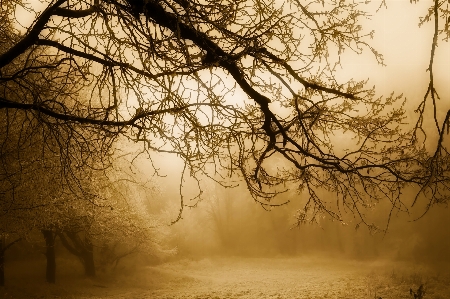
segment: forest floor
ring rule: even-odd
[[[53,285],[43,283],[43,274],[30,273],[19,277],[17,273],[10,269],[6,287],[0,287],[0,298],[78,298],[82,299],[105,298],[120,299],[131,298],[142,299],[183,298],[187,299],[270,298],[278,299],[285,298],[309,299],[318,298],[362,298],[366,299],[413,298],[410,294],[411,287],[415,292],[422,283],[426,289],[425,299],[443,299],[450,298],[450,272],[444,269],[440,271],[423,266],[407,263],[380,261],[356,261],[327,258],[311,257],[246,258],[236,257],[214,257],[199,259],[185,259],[168,262],[156,266],[122,267],[108,274],[101,274],[93,279],[82,278],[79,273],[77,277],[59,273],[57,284]],[[70,265],[59,265],[58,273],[70,270]]]

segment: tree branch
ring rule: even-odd
[[[171,71],[158,74],[153,74],[137,68],[129,64],[113,60],[109,58],[107,59],[96,56],[92,54],[81,51],[75,49],[61,44],[57,42],[52,40],[42,39],[38,39],[35,44],[38,45],[43,45],[50,46],[69,54],[92,61],[96,62],[104,66],[125,68],[130,70],[147,78],[152,79],[157,79],[157,78],[169,75],[188,75],[198,70],[186,72],[171,72]]]
[[[7,65],[23,53],[38,40],[39,35],[44,28],[47,23],[54,14],[55,9],[65,2],[67,0],[58,0],[55,4],[47,8],[37,20],[33,27],[23,39],[6,52],[0,56],[0,69]]]
[[[59,236],[62,243],[67,250],[74,255],[80,257],[82,256],[81,252],[75,249],[75,247],[71,245],[64,235],[64,233],[58,233],[57,235]]]
[[[2,248],[2,252],[4,252],[16,243],[22,240],[22,238],[19,238],[15,240],[10,243],[4,247]]]
[[[178,113],[193,106],[219,106],[206,103],[193,103],[182,106],[151,111],[143,111],[137,114],[128,120],[120,121],[98,119],[73,115],[57,112],[46,107],[42,104],[38,103],[29,104],[25,103],[19,103],[7,100],[7,99],[0,97],[0,109],[4,108],[9,109],[17,109],[35,111],[59,120],[70,122],[76,122],[82,124],[89,124],[93,125],[117,127],[131,126],[140,127],[135,123],[139,120],[148,117],[168,113]]]
[[[144,11],[142,13],[146,16],[154,20],[156,23],[169,29],[180,36],[181,38],[191,40],[210,55],[213,55],[218,61],[220,66],[227,70],[247,95],[254,100],[264,109],[271,102],[270,99],[256,91],[245,79],[243,74],[237,65],[233,56],[227,53],[218,45],[211,40],[206,34],[195,29],[179,21],[179,19],[175,14],[168,12],[158,3],[155,1],[151,0],[146,3]],[[127,0],[131,4],[132,4],[132,0]]]
[[[99,0],[94,0],[94,5],[87,9],[81,10],[74,10],[63,8],[57,7],[54,12],[54,15],[63,17],[72,18],[82,18],[90,15],[96,12],[97,7],[99,3]]]

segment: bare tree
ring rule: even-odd
[[[68,161],[53,150],[58,149],[40,121],[33,124],[23,120],[23,114],[20,110],[13,119],[10,114],[1,119],[0,142],[0,166],[0,234],[18,237],[7,245],[3,237],[0,249],[0,263],[4,263],[4,252],[20,239],[25,239],[36,230],[41,231],[45,241],[47,265],[46,276],[47,282],[56,283],[56,262],[55,241],[58,236],[64,246],[79,258],[85,268],[86,275],[95,277],[94,248],[114,243],[121,245],[123,251],[117,254],[126,255],[127,251],[123,249],[131,247],[130,251],[135,252],[141,249],[153,254],[159,254],[159,222],[149,215],[143,215],[135,197],[131,191],[133,185],[140,186],[136,180],[127,176],[124,172],[116,169],[121,161],[116,158],[114,167],[110,166],[106,169],[92,169],[80,164],[76,166],[68,165]],[[89,163],[89,166],[103,167],[103,163],[97,164]]]
[[[66,229],[68,222],[75,220],[76,216],[71,209],[76,202],[77,215],[84,213],[92,203],[92,193],[88,192],[91,181],[86,179],[92,171],[82,167],[82,174],[75,172],[76,167],[69,167],[61,156],[52,134],[39,121],[26,119],[25,113],[2,113],[0,136],[0,158],[1,163],[0,172],[0,190],[1,194],[0,209],[1,234],[17,236],[19,238],[27,239],[28,235],[37,229],[41,231],[45,240],[47,265],[46,278],[48,282],[55,283],[56,272],[55,251],[55,238],[58,231]],[[80,183],[84,184],[82,188],[75,187]]]
[[[447,171],[436,170],[435,163],[415,137],[417,130],[411,131],[404,125],[405,111],[402,96],[377,97],[374,90],[366,87],[366,82],[340,81],[337,76],[340,55],[345,51],[361,52],[368,50],[380,64],[384,62],[382,56],[366,42],[373,35],[358,23],[368,15],[363,4],[341,1],[280,1],[246,0],[231,1],[161,0],[50,1],[43,11],[37,12],[19,0],[2,1],[2,17],[14,22],[14,6],[22,6],[35,13],[35,20],[23,35],[16,33],[9,46],[0,51],[1,84],[4,92],[0,97],[0,108],[8,112],[19,110],[60,132],[66,132],[66,142],[59,144],[72,160],[72,154],[94,157],[120,136],[142,144],[142,150],[151,160],[154,152],[172,153],[186,162],[180,186],[188,174],[199,181],[203,175],[223,183],[225,176],[242,175],[254,200],[267,208],[285,203],[273,201],[274,196],[289,188],[296,188],[308,197],[303,209],[298,212],[298,222],[313,221],[324,213],[343,222],[342,212],[348,210],[372,229],[377,229],[372,223],[366,222],[363,210],[386,198],[391,201],[393,209],[407,209],[399,197],[404,186],[414,185],[433,203],[448,200],[440,191],[448,187]],[[340,141],[337,135],[353,141],[345,148],[335,145]],[[183,207],[192,204],[181,195],[180,219]],[[93,150],[88,146],[95,140],[99,146]],[[38,89],[39,82],[47,82],[45,89]],[[81,159],[88,165],[94,159]]]

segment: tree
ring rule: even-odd
[[[73,207],[73,201],[77,203],[77,216],[86,212],[95,196],[91,187],[92,172],[107,169],[108,143],[102,140],[103,149],[95,148],[99,143],[95,140],[100,134],[94,133],[95,137],[87,130],[75,130],[70,126],[60,126],[19,110],[15,111],[1,110],[0,151],[0,187],[2,198],[0,205],[2,226],[1,231],[2,236],[10,233],[26,240],[29,233],[36,229],[41,230],[46,246],[45,256],[47,260],[46,281],[54,284],[56,279],[55,240],[58,233],[67,229],[69,222],[77,220],[71,214],[70,207]],[[6,79],[0,89],[3,96],[10,99],[16,99],[24,96],[23,91],[31,96],[43,99],[51,99],[57,94],[61,96],[77,88],[76,80],[62,84],[56,79],[59,75],[50,68],[44,71],[28,73],[22,81],[28,86],[22,89],[17,86]],[[6,13],[2,11],[2,17],[6,22],[1,34],[3,46],[9,44],[17,38]],[[20,63],[33,64],[36,58],[32,52]],[[2,266],[5,251],[16,241],[2,247]],[[39,55],[46,55],[42,51]],[[54,88],[53,84],[59,85]]]
[[[24,111],[0,111],[0,193],[2,197],[0,203],[0,232],[2,236],[15,234],[19,238],[27,239],[28,234],[36,230],[41,232],[45,241],[47,265],[46,278],[48,282],[55,283],[56,279],[55,241],[58,235],[64,245],[82,261],[87,276],[95,276],[94,245],[128,242],[135,252],[141,247],[157,253],[158,233],[154,226],[159,226],[158,222],[150,216],[144,217],[136,206],[139,196],[133,196],[129,189],[131,184],[139,185],[135,178],[131,178],[122,170],[116,170],[122,159],[114,156],[114,148],[101,149],[97,148],[98,144],[95,140],[84,141],[81,135],[69,137],[65,127],[57,127],[32,117],[28,118]],[[1,254],[17,241],[7,244],[2,241]],[[122,252],[116,260],[126,256],[129,252]],[[45,89],[41,86],[35,80],[33,87]],[[84,148],[83,150],[70,145],[71,142]],[[109,157],[114,157],[114,166],[109,163]]]
[[[40,142],[35,142],[39,137],[39,128],[21,117],[21,113],[16,113],[12,115],[1,113],[0,144],[1,142],[0,157],[1,164],[0,171],[0,189],[1,195],[0,208],[1,214],[0,221],[1,227],[0,232],[3,238],[1,249],[1,265],[2,283],[4,283],[4,252],[20,239],[27,239],[28,234],[36,228],[41,229],[46,242],[47,272],[47,282],[55,283],[55,268],[54,237],[47,221],[52,218],[48,213],[48,206],[56,207],[58,202],[53,199],[60,194],[54,184],[58,182],[57,174],[47,171],[50,169],[54,171],[53,160],[47,160],[48,155],[44,154],[47,148]],[[7,245],[4,236],[15,236],[17,239]],[[40,145],[41,151],[33,147]]]
[[[101,261],[103,268],[109,264],[118,264],[121,259],[129,255],[140,252],[158,256],[165,256],[173,253],[173,249],[165,249],[164,238],[164,226],[159,219],[153,215],[149,214],[143,203],[149,196],[149,189],[138,182],[136,177],[130,177],[123,168],[118,167],[120,158],[115,161],[115,168],[111,168],[104,173],[91,176],[91,182],[84,182],[92,191],[92,196],[87,201],[74,198],[67,206],[71,207],[64,214],[66,222],[58,227],[57,234],[61,242],[68,251],[78,257],[84,267],[86,276],[96,276],[96,263]],[[95,252],[104,256],[94,257]]]
[[[0,159],[1,163],[0,172],[0,190],[3,198],[0,203],[1,219],[1,235],[13,235],[25,239],[36,229],[42,232],[46,246],[46,255],[47,263],[46,278],[48,282],[55,283],[56,274],[55,247],[56,232],[65,229],[70,221],[74,220],[70,212],[70,208],[76,201],[78,214],[85,212],[92,194],[87,192],[92,175],[92,171],[80,166],[75,173],[76,168],[66,164],[67,160],[58,155],[59,151],[56,145],[60,139],[51,134],[56,130],[48,130],[46,125],[33,119],[28,119],[24,113],[2,113],[0,136]],[[84,188],[76,188],[77,184],[82,184]],[[4,248],[5,251],[14,242]]]
[[[79,258],[83,265],[87,276],[95,276],[94,247],[123,243],[133,248],[133,252],[137,252],[139,248],[145,249],[155,254],[159,254],[158,243],[158,220],[139,211],[144,209],[137,206],[141,194],[135,196],[130,185],[139,185],[135,178],[131,178],[122,170],[117,170],[121,159],[115,157],[115,165],[105,169],[100,168],[103,164],[96,165],[101,169],[91,169],[83,166],[73,167],[54,152],[55,146],[51,137],[40,122],[30,123],[23,121],[21,112],[14,116],[1,118],[0,142],[1,146],[0,189],[2,196],[0,203],[0,233],[4,236],[8,234],[27,239],[28,235],[36,230],[41,232],[45,241],[45,254],[47,262],[46,279],[48,283],[56,283],[56,262],[55,241],[58,236],[64,246]],[[0,261],[3,265],[3,252],[18,240],[6,244],[3,238],[0,249]],[[125,256],[130,252],[122,252],[115,260]],[[47,137],[42,139],[42,134]]]
[[[267,208],[285,203],[272,200],[280,192],[294,188],[306,196],[305,206],[297,214],[298,222],[313,221],[324,214],[343,222],[342,211],[350,211],[373,230],[378,228],[366,220],[363,210],[388,197],[393,209],[407,209],[401,198],[403,187],[416,186],[418,198],[424,195],[430,204],[447,202],[448,174],[448,157],[442,141],[449,116],[437,127],[441,137],[436,152],[430,156],[423,146],[419,133],[428,95],[435,96],[431,78],[430,91],[419,108],[420,114],[416,128],[412,131],[402,123],[406,115],[402,96],[376,97],[374,89],[366,87],[366,82],[338,79],[339,58],[345,52],[361,53],[367,49],[380,64],[384,57],[367,43],[374,32],[365,31],[359,22],[368,15],[363,4],[341,1],[313,1],[304,3],[298,0],[274,1],[252,0],[227,1],[163,0],[126,0],[84,1],[54,0],[41,12],[36,12],[34,21],[25,34],[16,36],[11,45],[2,50],[0,57],[1,85],[10,92],[0,95],[0,108],[7,111],[19,110],[55,129],[73,132],[61,146],[73,153],[99,153],[85,148],[94,139],[102,150],[120,136],[142,144],[142,151],[152,159],[154,152],[170,153],[184,159],[185,166],[180,184],[182,189],[185,176],[193,176],[200,186],[197,197],[202,195],[200,181],[203,175],[225,183],[225,176],[241,175],[256,202]],[[2,3],[2,16],[14,24],[14,5],[28,7],[20,1],[7,0]],[[442,1],[435,0],[433,8],[424,20],[441,17],[447,20],[447,13],[440,5]],[[355,141],[346,149],[338,148],[336,134]],[[49,85],[49,90],[36,90],[35,75]],[[180,219],[184,207],[190,204],[181,193]],[[448,21],[444,29],[435,33],[448,32]],[[82,159],[87,165],[94,160]],[[331,193],[334,201],[326,200]],[[438,41],[433,38],[433,50]]]
[[[0,237],[0,286],[4,286],[5,284],[5,275],[4,271],[5,259],[5,253],[7,249],[11,248],[13,245],[21,240],[22,239],[18,238],[8,243],[6,241],[6,236],[7,235],[3,234]]]
[[[55,243],[56,235],[52,230],[48,230],[42,229],[42,233],[44,237],[46,245],[46,249],[45,254],[47,262],[46,269],[46,281],[49,283],[55,283],[56,281],[56,264]]]

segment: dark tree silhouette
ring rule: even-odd
[[[5,254],[7,250],[13,246],[13,245],[21,240],[22,239],[18,238],[8,243],[6,241],[6,237],[4,234],[0,236],[0,286],[4,286],[5,284],[5,267],[4,269],[5,263]]]
[[[400,196],[404,186],[418,187],[417,198],[424,196],[432,203],[448,201],[444,190],[448,189],[447,154],[440,141],[436,154],[429,156],[417,137],[428,96],[435,96],[431,78],[430,91],[419,108],[420,116],[416,130],[409,130],[403,123],[405,117],[404,102],[401,96],[377,97],[374,90],[350,78],[344,81],[337,78],[339,58],[344,51],[362,52],[368,50],[380,64],[384,62],[382,56],[366,42],[373,35],[358,23],[368,15],[363,4],[341,1],[322,2],[289,0],[283,2],[256,0],[221,1],[171,0],[105,0],[81,1],[58,0],[49,2],[44,11],[36,12],[34,22],[23,35],[15,31],[6,47],[2,46],[0,56],[1,83],[0,108],[8,113],[19,110],[57,132],[66,132],[60,146],[69,166],[75,160],[88,165],[99,155],[106,156],[114,140],[123,137],[141,144],[141,153],[152,159],[154,152],[172,153],[185,161],[181,185],[186,174],[199,180],[204,175],[222,183],[226,176],[241,175],[255,201],[267,208],[282,204],[272,198],[287,189],[295,188],[307,197],[303,210],[298,211],[298,222],[311,221],[324,214],[342,221],[342,211],[350,211],[371,228],[377,228],[364,217],[363,210],[382,199],[390,199],[393,209],[407,209]],[[2,7],[2,17],[13,23],[15,5],[27,6],[20,1],[6,0]],[[429,17],[448,14],[439,8],[440,1],[436,0]],[[196,205],[181,195],[180,219],[185,205]],[[445,125],[437,126],[443,139]]]
[[[97,274],[96,273],[94,258],[94,253],[92,241],[89,238],[89,236],[85,236],[82,239],[76,232],[72,231],[66,231],[59,234],[62,243],[69,251],[80,259],[84,265],[85,271],[86,276],[93,277]]]
[[[55,245],[55,241],[56,235],[53,231],[44,229],[42,232],[46,244],[45,248],[46,248],[45,252],[46,260],[46,281],[49,283],[55,283],[56,281],[56,262]]]

